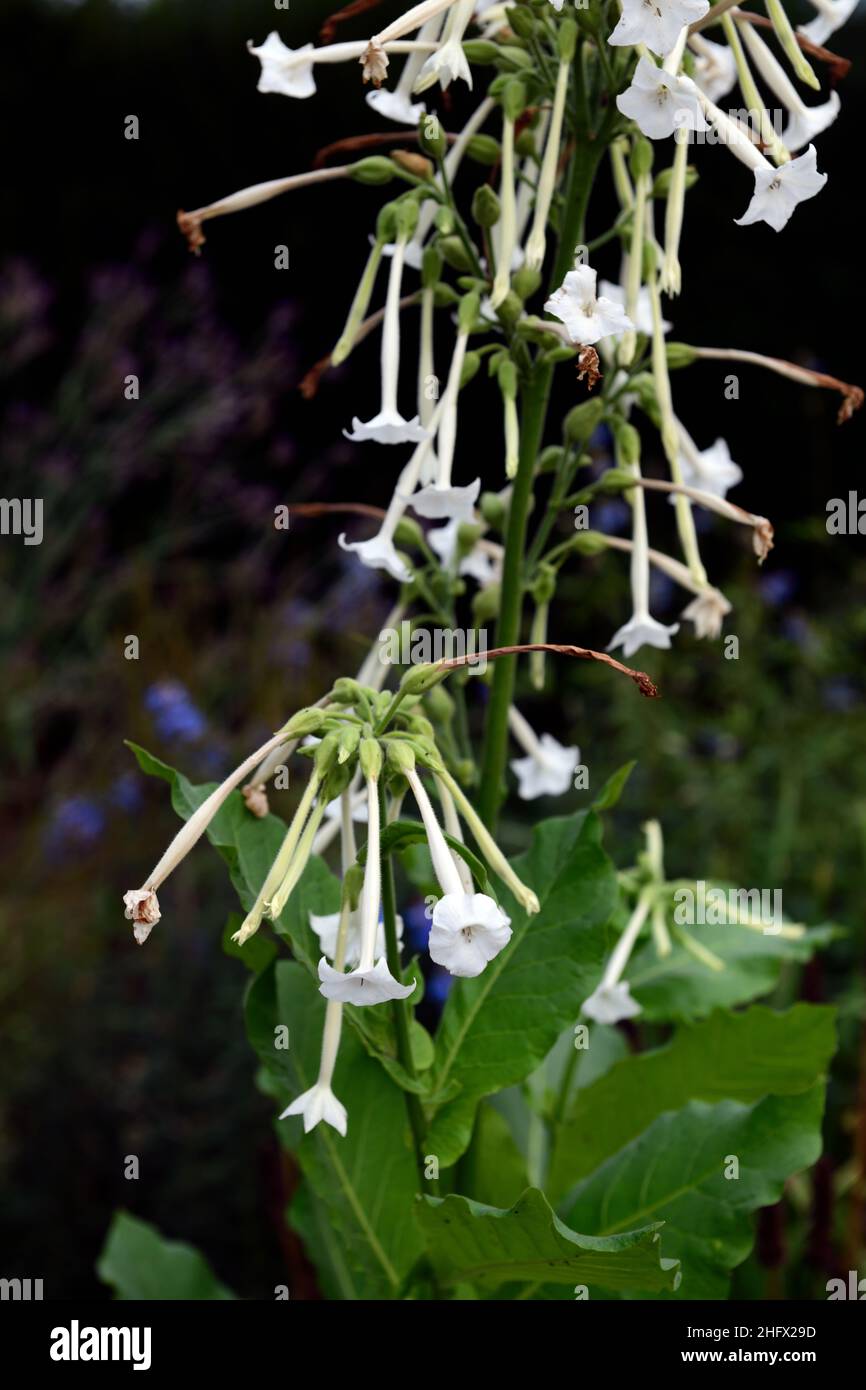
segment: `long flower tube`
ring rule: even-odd
[[[473,293],[463,297],[458,312],[458,330],[445,390],[439,404],[438,428],[436,436],[437,468],[435,480],[409,496],[409,491],[402,479],[397,488],[418,514],[429,518],[470,520],[480,489],[480,479],[476,478],[470,485],[458,486],[452,485],[452,468],[457,434],[458,400],[468,339],[476,321],[479,305],[478,295]]]
[[[353,165],[344,165],[302,172],[280,179],[271,180],[252,185],[192,211],[179,211],[177,215],[178,227],[186,238],[190,249],[197,254],[206,240],[201,229],[202,223],[213,218],[238,212],[257,205],[294,190],[351,176]]]
[[[257,932],[266,913],[272,896],[290,868],[295,852],[303,833],[312,806],[320,787],[320,778],[314,766],[304,792],[278,852],[260,888],[254,903],[237,932],[233,934],[232,940],[241,945]]]
[[[285,742],[285,730],[281,730],[251,754],[212,792],[183,825],[140,888],[124,894],[125,916],[134,923],[133,933],[137,943],[142,945],[161,916],[156,894],[158,889],[199,840],[229,795],[262,760]]]
[[[526,263],[530,268],[539,269],[544,261],[546,246],[546,231],[554,195],[561,152],[561,142],[569,80],[573,61],[577,35],[576,25],[572,22],[567,26],[563,23],[559,43],[559,63],[554,94],[552,111],[536,193],[535,209],[532,226],[525,248]]]
[[[641,1013],[640,1007],[630,994],[629,986],[621,978],[653,903],[653,889],[648,889],[642,892],[626,926],[609,960],[600,983],[595,990],[584,1002],[580,1011],[597,1023],[613,1024]]]
[[[500,190],[501,216],[498,239],[499,257],[490,297],[491,308],[495,310],[505,300],[510,287],[511,271],[517,235],[514,152],[516,114],[503,104],[502,139],[500,170]]]
[[[782,138],[784,145],[795,152],[806,146],[835,120],[842,105],[837,91],[831,92],[827,101],[811,108],[803,101],[784,69],[752,24],[748,22],[739,10],[733,10],[733,15],[737,22],[738,30],[757,68],[774,94],[787,108],[790,119]]]

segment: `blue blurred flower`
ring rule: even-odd
[[[145,707],[152,716],[159,736],[167,740],[175,739],[181,742],[191,742],[201,738],[206,731],[207,725],[205,718],[192,702],[188,692],[180,682],[165,680],[151,685],[145,693],[144,700]]]
[[[793,598],[797,588],[797,577],[793,571],[782,569],[765,574],[760,577],[758,586],[761,598],[768,604],[774,607],[786,604]]]
[[[628,505],[620,499],[611,499],[595,504],[592,509],[591,520],[594,528],[604,533],[611,534],[617,534],[628,529],[631,521],[631,511]]]
[[[106,820],[104,812],[96,800],[84,795],[75,795],[62,800],[54,809],[45,836],[45,846],[49,853],[60,854],[72,848],[89,848],[99,839],[105,828]]]
[[[425,999],[440,1006],[444,1004],[453,985],[454,978],[448,972],[436,969],[427,978],[425,984]]]
[[[826,709],[836,712],[848,712],[859,703],[861,698],[860,692],[852,680],[844,676],[834,678],[826,682],[822,687],[822,699]]]
[[[111,805],[129,814],[133,813],[139,809],[143,801],[141,780],[135,772],[127,771],[115,780],[109,794],[109,801]]]
[[[405,934],[412,948],[418,950],[425,950],[427,946],[431,924],[431,920],[427,913],[425,901],[418,899],[404,908],[401,914],[403,919]]]

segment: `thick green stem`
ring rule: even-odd
[[[496,635],[496,646],[515,645],[519,640],[523,602],[525,545],[536,461],[544,431],[553,369],[552,364],[535,364],[523,385],[519,460],[509,510],[501,593],[501,603]],[[509,657],[496,662],[487,713],[478,804],[479,813],[490,831],[494,833],[503,792],[508,735],[508,710],[512,701],[515,679],[515,661]],[[597,165],[607,144],[600,134],[599,140],[578,143],[570,167],[564,219],[550,287],[556,288],[573,265],[575,249],[583,240],[585,213]]]
[[[387,965],[391,974],[397,981],[401,979],[400,951],[396,923],[396,897],[392,862],[389,856],[383,856],[381,867],[381,889]],[[414,1081],[416,1074],[411,1047],[410,1029],[411,1007],[407,999],[393,1000],[392,1009],[398,1058],[406,1074]],[[414,1092],[406,1091],[406,1106],[416,1148],[422,1190],[431,1190],[431,1183],[424,1178],[425,1163],[424,1146],[426,1123],[419,1097]],[[384,787],[381,778],[379,788],[380,812],[382,824],[387,824],[387,809]]]

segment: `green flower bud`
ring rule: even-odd
[[[486,166],[494,166],[500,162],[501,156],[501,147],[498,141],[491,136],[484,134],[476,134],[469,139],[466,148],[466,156],[476,162]],[[468,51],[471,45],[464,43],[464,51],[471,62]],[[496,48],[496,44],[490,46]]]
[[[382,748],[376,739],[368,737],[361,740],[359,750],[359,757],[362,773],[365,779],[377,781],[381,772],[383,763]]]
[[[388,739],[387,746],[387,761],[390,768],[401,775],[414,771],[416,763],[415,753],[407,740],[400,738]]]
[[[435,287],[440,278],[443,264],[443,259],[441,253],[436,245],[430,245],[425,250],[422,258],[421,281],[423,289],[429,289]]]
[[[512,278],[512,288],[519,298],[524,301],[537,291],[542,281],[542,275],[540,270],[524,265],[515,272]]]
[[[618,494],[634,486],[634,476],[630,471],[624,468],[613,467],[606,470],[596,484],[598,491],[605,494]]]
[[[463,555],[470,553],[482,535],[484,530],[483,526],[472,522],[460,522],[457,531],[457,544],[458,554]]]
[[[553,566],[543,563],[538,566],[538,572],[531,586],[532,597],[538,605],[549,604],[555,595],[556,587],[556,571]]]
[[[480,306],[480,298],[476,291],[463,296],[458,309],[458,333],[465,334],[470,333],[478,317]]]
[[[510,289],[496,311],[498,317],[503,326],[513,328],[522,314],[523,307],[520,298],[513,290]]]
[[[454,716],[455,704],[445,685],[436,685],[424,695],[424,706],[433,720],[438,723],[444,725],[450,724]]]
[[[561,63],[570,63],[573,59],[575,54],[578,34],[578,28],[575,20],[567,16],[561,22],[557,37],[557,51]]]
[[[578,553],[589,556],[596,556],[608,548],[604,537],[598,532],[588,530],[575,532],[570,544]]]
[[[522,158],[533,159],[537,157],[537,151],[535,137],[531,128],[527,126],[521,130],[515,141],[515,151]]]
[[[320,708],[306,707],[297,712],[278,732],[285,736],[287,740],[295,738],[302,738],[320,731],[325,721],[325,714]]]
[[[358,725],[344,725],[338,736],[338,748],[337,761],[340,766],[345,763],[354,755],[357,750],[360,739],[360,729]]]
[[[506,9],[506,19],[509,27],[513,33],[522,38],[527,39],[532,37],[537,27],[535,19],[530,10],[525,7],[512,6]]]
[[[648,175],[652,169],[654,154],[651,142],[643,136],[637,136],[634,142],[630,157],[630,166],[632,177],[636,179],[643,175]]]
[[[486,66],[495,63],[499,57],[500,49],[499,45],[488,40],[473,39],[464,41],[462,45],[465,56],[470,65],[477,65]]]
[[[698,358],[697,351],[689,344],[671,342],[666,344],[666,355],[668,367],[672,369],[678,369],[692,365]]]
[[[404,546],[422,547],[424,541],[424,533],[419,524],[414,519],[403,515],[395,526],[394,537],[395,544],[399,547]]]
[[[672,173],[672,168],[668,167],[657,175],[653,185],[652,194],[653,198],[665,198],[669,196]],[[695,185],[698,179],[698,174],[695,166],[689,165],[686,172],[685,181],[686,191]]]
[[[442,204],[437,209],[434,215],[434,224],[437,230],[444,236],[450,235],[454,231],[455,221],[453,211],[449,206]]]
[[[391,181],[396,176],[397,171],[392,160],[384,156],[370,156],[359,161],[349,167],[348,174],[353,180],[366,185],[383,185]]]
[[[375,239],[386,243],[394,241],[396,234],[396,203],[388,203],[381,208],[377,217]]]
[[[339,735],[335,733],[327,733],[315,748],[313,756],[316,769],[321,778],[326,777],[336,765],[339,752]]]
[[[400,690],[410,694],[422,694],[447,677],[450,673],[449,669],[444,669],[437,663],[422,663],[409,668],[405,673],[401,681]]]
[[[438,245],[446,263],[454,269],[460,271],[470,271],[473,267],[471,258],[459,236],[455,235],[449,235],[440,239]]]
[[[550,363],[557,364],[562,362],[571,360],[576,356],[578,349],[569,347],[563,343],[547,350],[544,355],[544,360]]]
[[[641,373],[634,377],[631,384],[631,388],[637,397],[640,408],[659,430],[661,427],[661,416],[658,404],[654,382],[652,376],[646,373]]]
[[[472,200],[472,215],[476,223],[483,228],[492,228],[501,218],[501,207],[498,195],[490,185],[485,183],[479,186],[476,190]]]
[[[501,598],[500,584],[494,583],[479,589],[476,593],[472,602],[472,613],[474,625],[479,627],[483,626],[492,619],[498,616]]]
[[[572,408],[566,416],[563,425],[564,438],[570,443],[580,445],[587,441],[601,422],[605,411],[605,402],[600,398],[585,401]]]
[[[462,390],[476,375],[481,365],[481,358],[478,352],[473,351],[469,351],[465,354],[461,372],[459,387]]]
[[[507,505],[498,493],[490,492],[483,492],[479,498],[478,509],[487,525],[500,532],[504,529],[507,515]]]
[[[397,237],[410,240],[417,226],[419,214],[419,207],[416,200],[410,198],[398,203],[395,215],[395,222]]]
[[[539,455],[536,466],[536,473],[541,474],[555,472],[564,457],[565,451],[561,446],[551,446],[546,447]]]
[[[459,296],[452,286],[442,282],[435,287],[434,294],[434,303],[436,308],[442,308],[455,305],[459,302]]]
[[[363,688],[356,679],[348,677],[341,677],[336,680],[328,697],[329,702],[344,705],[356,705],[364,699]]]
[[[344,900],[348,901],[349,906],[352,911],[357,909],[363,885],[364,875],[364,867],[354,862],[347,870],[343,878],[342,891]]]
[[[518,376],[516,365],[511,358],[503,357],[498,364],[497,373],[500,389],[504,398],[508,400],[517,400]]]
[[[504,88],[502,95],[502,106],[506,118],[512,121],[516,121],[523,111],[526,104],[526,90],[523,82],[516,78],[510,78]]]
[[[420,117],[418,137],[422,151],[436,161],[442,161],[447,151],[447,141],[437,115],[430,113],[425,113]]]
[[[510,44],[501,46],[499,52],[500,65],[512,71],[528,70],[534,66],[534,60],[531,55],[522,48]]]
[[[625,467],[635,467],[639,465],[641,453],[641,443],[640,436],[636,428],[630,423],[617,418],[613,423],[613,431],[616,443],[619,461]]]

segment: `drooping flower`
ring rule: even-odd
[[[485,548],[480,542],[476,542],[468,554],[463,554],[458,558],[458,547],[459,533],[462,523],[459,518],[454,518],[445,525],[431,529],[426,536],[432,549],[436,552],[445,568],[456,572],[459,576],[471,577],[482,585],[492,582],[496,577],[497,569],[492,556],[493,543],[489,543],[489,548]]]
[[[655,140],[668,138],[677,130],[703,131],[707,129],[697,89],[690,78],[669,73],[645,57],[640,57],[629,88],[617,96],[616,103],[622,114],[635,121],[644,135]]]
[[[151,889],[128,890],[124,895],[125,917],[134,923],[133,934],[136,941],[139,945],[144,943],[153,927],[161,918],[161,914],[156,893]]]
[[[381,116],[398,123],[416,126],[426,110],[425,103],[412,103],[411,94],[415,80],[425,60],[422,52],[416,52],[408,56],[396,87],[391,91],[380,87],[367,93],[365,102]],[[441,15],[436,15],[424,24],[417,35],[419,44],[437,40],[443,21]],[[407,254],[407,263],[413,263]]]
[[[414,992],[415,980],[405,987],[393,978],[384,955],[376,962],[375,957],[381,901],[381,861],[378,781],[382,760],[381,750],[375,740],[363,739],[360,748],[361,764],[364,771],[367,795],[368,827],[367,853],[360,907],[361,951],[357,967],[348,974],[329,965],[323,954],[319,964],[320,991],[327,999],[361,1006],[372,1005],[390,1000],[407,998]]]
[[[447,17],[442,44],[425,62],[413,86],[414,93],[422,93],[438,81],[443,92],[454,80],[463,80],[472,89],[472,74],[462,46],[465,31],[474,14],[475,0],[457,0]]]
[[[314,45],[309,43],[294,51],[285,45],[276,31],[271,31],[263,44],[257,47],[250,41],[247,46],[248,51],[256,56],[261,64],[261,72],[257,88],[260,93],[276,93],[295,98],[308,98],[316,93],[316,85],[314,75]]]
[[[695,81],[711,102],[717,102],[734,88],[737,78],[737,71],[735,58],[729,46],[706,39],[702,32],[690,36],[689,43],[695,52]]]
[[[511,760],[510,765],[518,780],[518,793],[522,800],[531,800],[543,795],[558,796],[573,788],[575,771],[580,759],[580,750],[576,747],[564,747],[550,734],[545,732],[538,736],[518,709],[512,705],[509,710],[509,728],[525,751],[526,757]]]
[[[623,1019],[633,1017],[641,1012],[640,1007],[632,997],[628,985],[621,978],[650,909],[653,900],[651,892],[643,892],[639,898],[635,908],[609,960],[598,988],[583,1003],[581,1012],[598,1023],[614,1024]]]
[[[280,1120],[295,1115],[303,1115],[304,1132],[307,1133],[323,1120],[334,1128],[345,1138],[347,1131],[347,1113],[345,1108],[336,1097],[331,1089],[330,1085],[324,1084],[320,1080],[311,1088],[293,1101],[280,1115]]]
[[[857,8],[858,0],[809,0],[819,12],[814,19],[803,25],[798,26],[801,33],[814,44],[823,46],[828,38],[846,23]]]
[[[817,195],[827,182],[827,175],[818,172],[816,167],[817,153],[811,144],[803,154],[778,168],[774,168],[767,162],[754,170],[755,191],[745,215],[735,220],[738,225],[750,225],[763,220],[778,232],[784,228],[797,205]]]
[[[678,632],[679,624],[666,625],[655,619],[647,612],[635,612],[628,622],[619,628],[606,649],[612,651],[622,646],[623,657],[627,660],[645,645],[664,650],[670,649],[672,636]]]
[[[718,589],[711,586],[697,594],[683,611],[680,617],[693,623],[695,628],[695,636],[699,639],[707,638],[714,639],[720,635],[724,618],[731,610],[732,605]]]
[[[633,330],[635,326],[622,307],[604,296],[596,297],[597,272],[588,265],[580,265],[566,274],[562,285],[549,297],[544,306],[547,311],[564,323],[572,342],[591,346],[607,336]]]
[[[338,536],[338,543],[345,551],[355,553],[366,567],[383,570],[402,583],[411,582],[412,574],[400,552],[398,552],[390,536],[383,534],[384,528],[377,535],[365,541],[349,542],[344,532]]]
[[[410,759],[402,768],[414,795],[423,819],[433,868],[444,895],[434,905],[429,943],[430,958],[454,975],[475,978],[508,943],[511,937],[510,920],[487,894],[466,892],[451,851],[445,839],[426,791]]]
[[[623,0],[621,17],[607,41],[612,46],[635,46],[643,44],[659,57],[666,55],[674,46],[683,28],[703,17],[709,9],[709,0]]]
[[[379,413],[366,423],[354,417],[352,431],[343,433],[354,442],[371,440],[390,445],[422,441],[428,437],[428,432],[420,423],[418,416],[409,421],[404,420],[397,407],[400,352],[400,294],[405,248],[417,222],[417,204],[405,203],[400,208],[398,234],[389,269],[389,279],[384,317],[381,354],[381,407]]]
[[[468,339],[478,313],[478,295],[473,293],[463,297],[458,313],[458,331],[445,390],[439,404],[441,408],[436,441],[437,457],[437,471],[435,480],[409,495],[404,493],[403,497],[419,515],[432,519],[470,520],[482,485],[479,477],[468,485],[454,486],[451,478],[457,431],[458,401],[462,371]]]
[[[331,914],[309,914],[309,925],[318,938],[322,952],[330,961],[334,961],[339,935],[341,912]],[[360,911],[349,913],[345,947],[345,964],[351,967],[357,966],[360,962],[361,954],[361,932]],[[374,950],[375,955],[378,959],[385,954],[386,948],[383,923],[380,921],[377,928]],[[403,925],[402,918],[398,915],[396,919],[398,942],[402,941]]]
[[[812,143],[813,139],[834,122],[841,108],[841,103],[838,93],[834,91],[826,102],[813,107],[808,107],[774,54],[750,23],[739,25],[739,31],[758,69],[776,96],[783,102],[789,113],[789,122],[781,138],[784,146],[791,152],[795,152]]]
[[[685,428],[678,421],[678,426],[681,446],[680,459],[683,483],[721,498],[725,497],[728,490],[743,480],[743,470],[732,460],[727,442],[720,437],[707,449],[699,450]],[[672,495],[671,502],[676,500]]]
[[[644,495],[642,487],[635,487],[631,493],[633,530],[630,575],[633,609],[633,616],[617,630],[608,646],[608,652],[621,646],[626,661],[645,644],[662,650],[670,648],[670,639],[679,630],[679,624],[665,625],[652,617],[649,610],[649,552]],[[635,468],[636,476],[640,471]]]

